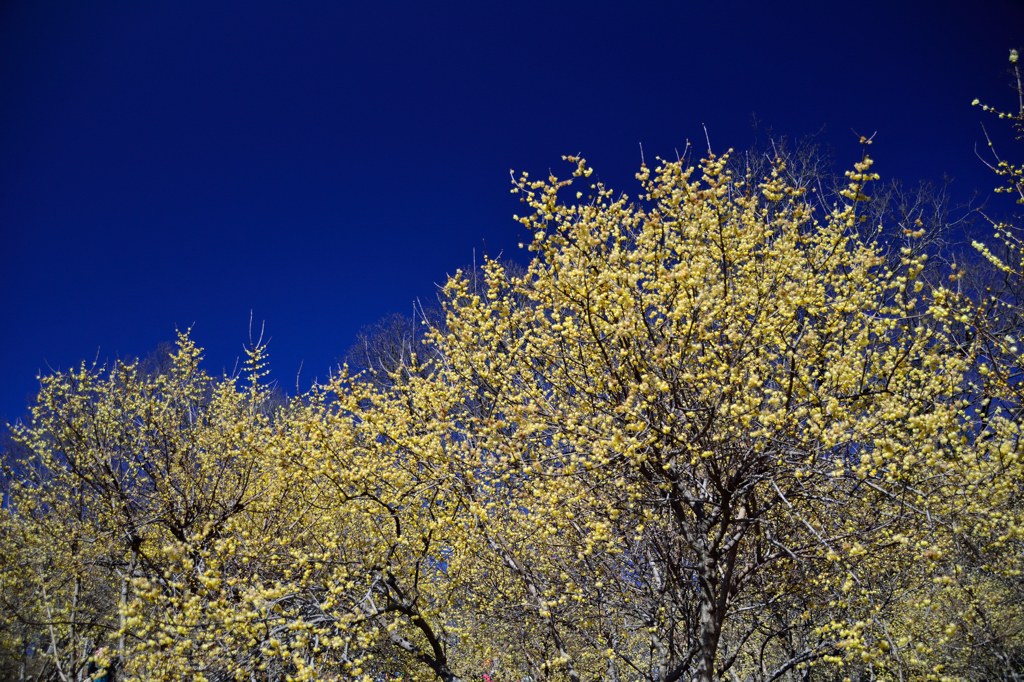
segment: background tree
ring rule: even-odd
[[[996,237],[973,245],[994,268],[958,268],[952,279],[971,284],[963,290],[974,302],[967,334],[977,346],[978,362],[969,387],[971,439],[976,443],[989,475],[976,477],[975,486],[995,485],[984,498],[989,506],[980,509],[975,500],[964,500],[961,515],[942,537],[941,549],[929,558],[941,575],[935,583],[922,582],[915,616],[934,625],[936,646],[929,652],[947,674],[973,679],[1020,680],[1024,675],[1024,615],[1018,606],[1024,602],[1024,545],[1020,525],[1024,509],[1024,484],[1018,466],[1022,409],[1021,361],[1018,349],[1024,302],[1024,260],[1018,215],[1002,220],[993,219],[993,209],[979,209],[979,213]],[[1019,167],[1001,158],[989,140],[990,166],[1002,183],[995,192],[1010,194],[1019,204],[1024,202],[1021,180],[1024,174]],[[1002,112],[984,104],[983,110],[1009,122],[1020,140],[1024,132],[1024,94],[1016,50],[1010,50],[1011,87],[1017,92],[1017,111]]]
[[[436,346],[427,343],[427,334],[432,330],[444,330],[445,318],[442,307],[446,295],[443,290],[438,292],[437,300],[425,305],[417,299],[411,317],[400,313],[392,313],[361,329],[354,343],[340,359],[340,364],[347,364],[352,374],[365,373],[364,378],[382,388],[392,387],[398,381],[407,380],[413,367],[418,367],[420,372],[426,371],[438,359]],[[472,290],[475,296],[484,284],[484,272],[475,262],[460,269],[471,283]],[[526,270],[514,261],[500,259],[507,276],[521,276]]]

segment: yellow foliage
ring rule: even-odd
[[[974,301],[921,279],[925,256],[890,257],[861,219],[873,175],[869,157],[856,164],[841,202],[823,213],[775,166],[766,178],[736,177],[726,154],[689,167],[681,160],[640,168],[641,194],[633,201],[595,182],[585,160],[569,157],[571,178],[517,179],[534,257],[525,274],[513,276],[497,261],[486,262],[483,290],[458,275],[444,287],[446,324],[427,333],[429,363],[395,371],[389,384],[341,373],[307,394],[276,406],[267,385],[265,347],[253,347],[245,376],[212,379],[199,368],[200,349],[183,333],[169,373],[151,377],[132,364],[46,376],[31,423],[13,429],[31,453],[8,473],[10,496],[2,516],[5,651],[35,653],[57,671],[82,670],[98,647],[111,647],[100,658],[130,680],[373,679],[386,672],[450,682],[486,673],[496,678],[648,680],[794,679],[809,667],[840,677],[865,668],[882,677],[921,679],[970,662],[963,641],[1020,642],[1019,590],[1022,530],[1016,346],[997,337]]]

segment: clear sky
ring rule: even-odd
[[[995,184],[974,155],[982,117],[972,98],[1013,107],[1006,71],[1008,48],[1024,46],[1024,4],[1021,0],[808,2],[437,2],[81,1],[12,0],[0,7],[0,418],[22,415],[40,369],[67,368],[81,359],[143,355],[190,325],[211,370],[230,369],[248,337],[249,314],[266,323],[274,377],[293,392],[301,362],[304,389],[347,350],[359,328],[390,312],[410,312],[413,299],[433,297],[434,284],[484,250],[522,258],[508,170],[566,173],[560,155],[581,152],[609,185],[633,193],[641,141],[648,160],[704,138],[703,122],[716,152],[753,143],[753,115],[777,133],[796,137],[817,131],[845,166],[859,158],[855,134],[875,133],[876,171],[909,182],[953,176],[961,198]]]

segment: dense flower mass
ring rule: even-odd
[[[444,322],[428,325],[419,352],[394,354],[386,378],[346,370],[304,395],[284,400],[266,384],[266,349],[255,343],[242,377],[212,378],[200,368],[201,352],[186,333],[162,370],[126,363],[46,376],[30,422],[12,428],[20,457],[6,469],[6,497],[0,520],[0,641],[5,670],[34,679],[229,680],[522,680],[676,681],[989,678],[1019,674],[1024,664],[1024,451],[1015,288],[1024,267],[1011,227],[998,225],[1001,247],[984,253],[1008,287],[990,295],[966,295],[962,268],[932,266],[920,219],[889,231],[871,210],[872,162],[865,154],[831,204],[777,158],[762,173],[711,152],[702,162],[663,161],[639,171],[640,195],[633,200],[594,181],[585,160],[568,156],[570,178],[516,179],[533,258],[525,272],[488,260],[480,277],[455,276],[443,289]],[[999,170],[1019,191],[1019,171],[1005,164]]]

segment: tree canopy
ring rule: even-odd
[[[964,267],[942,264],[920,221],[887,224],[871,202],[879,179],[866,152],[834,196],[803,181],[781,154],[755,165],[709,151],[700,162],[660,160],[638,172],[639,194],[630,198],[595,181],[584,159],[566,156],[568,178],[515,179],[533,259],[523,272],[488,259],[479,273],[455,275],[442,290],[443,323],[425,324],[420,336],[392,319],[380,358],[365,339],[364,372],[341,371],[309,392],[284,401],[267,381],[266,347],[253,343],[243,375],[214,378],[200,368],[201,351],[186,331],[158,371],[133,361],[45,376],[30,421],[11,427],[21,456],[7,465],[0,528],[0,645],[7,678],[76,680],[107,673],[134,680],[375,680],[386,674],[449,682],[471,679],[674,682],[678,680],[1017,679],[1024,673],[1024,483],[1017,289],[1024,267],[1014,228],[997,222],[994,247],[979,246],[1004,288],[967,294]],[[1020,192],[1020,170],[1004,162],[995,168]]]

